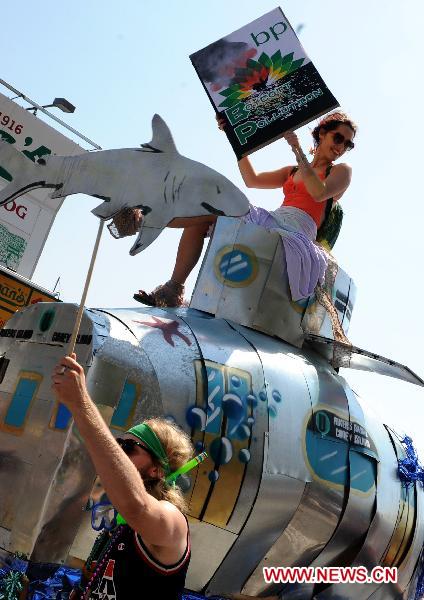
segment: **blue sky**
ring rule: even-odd
[[[396,2],[288,0],[280,5],[293,26],[305,24],[300,36],[303,46],[341,105],[359,125],[356,148],[347,158],[353,169],[353,181],[343,200],[345,217],[342,234],[334,249],[340,265],[354,278],[358,291],[350,332],[351,341],[358,346],[397,360],[424,377],[422,341],[424,329],[420,316],[420,305],[424,292],[422,273],[423,240],[421,176],[422,128],[421,110],[423,45],[421,27],[424,12],[421,1]],[[168,123],[180,152],[225,174],[248,195],[252,202],[270,209],[281,203],[281,190],[245,190],[230,145],[215,124],[212,108],[187,56],[276,7],[274,2],[249,0],[243,3],[219,0],[214,2],[125,0],[118,3],[107,0],[75,0],[71,6],[49,0],[37,4],[17,0],[2,7],[2,78],[41,104],[48,104],[56,96],[68,98],[78,109],[65,121],[105,148],[134,147],[151,139],[151,118],[157,111]],[[133,306],[132,294],[140,287],[150,290],[170,276],[180,232],[167,230],[149,249],[134,258],[128,255],[131,240],[115,241],[105,232],[87,304],[91,306],[118,307]],[[33,280],[51,289],[60,274],[63,300],[79,300],[98,223],[90,211],[98,202],[92,198],[77,196],[68,198],[58,215]],[[386,423],[412,436],[424,461],[424,389],[376,375],[343,371],[353,388],[371,403]],[[254,154],[252,160],[257,170],[268,170],[293,163],[291,152],[282,140]],[[309,126],[298,131],[305,150],[309,148]],[[193,273],[188,284],[189,293],[196,281]]]

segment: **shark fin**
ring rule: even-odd
[[[163,230],[163,228],[159,228],[142,225],[142,227],[137,237],[137,240],[131,248],[129,252],[130,256],[134,256],[149,246],[160,234]]]
[[[167,125],[163,119],[157,114],[154,114],[152,121],[152,126],[153,136],[152,140],[149,144],[149,146],[154,148],[161,152],[174,153],[179,153],[176,147],[170,131]]]

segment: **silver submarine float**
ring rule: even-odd
[[[282,275],[283,249],[277,234],[227,216],[220,216],[209,245],[189,307],[177,309],[141,308],[85,309],[76,346],[78,358],[85,368],[89,391],[115,436],[148,416],[167,416],[189,432],[198,450],[208,450],[209,459],[179,481],[188,499],[193,552],[186,588],[210,595],[242,594],[247,597],[271,597],[298,599],[413,599],[420,574],[424,536],[424,491],[418,483],[404,484],[398,476],[398,461],[406,457],[399,435],[374,416],[371,409],[337,372],[340,366],[374,371],[423,386],[424,381],[402,365],[350,345],[346,338],[355,298],[355,283],[341,268],[334,267],[325,285],[338,317],[333,319],[314,296],[303,302],[291,302],[287,277]],[[0,546],[25,553],[34,561],[75,563],[86,558],[95,537],[88,513],[82,510],[93,493],[95,472],[69,411],[55,401],[50,388],[51,370],[67,349],[78,307],[69,303],[39,303],[16,313],[0,332]],[[61,166],[51,177],[39,177],[41,171],[24,173],[18,186],[0,191],[0,202],[16,197],[29,185],[47,183],[57,195],[79,191],[102,197],[103,203],[93,212],[105,220],[122,206],[147,205],[143,197],[114,201],[110,189],[123,190],[112,172],[107,186],[97,193],[103,174],[100,151],[76,160],[77,170],[56,156],[30,168],[37,170],[54,160]],[[398,568],[397,583],[331,584],[266,584],[263,574],[264,566],[360,566],[370,569],[378,565]],[[159,175],[150,187],[162,182],[155,207],[150,205],[132,253],[149,244],[166,224],[159,205],[167,196],[166,219],[176,216],[187,188],[183,175],[164,163],[164,123],[159,121],[159,130],[141,152],[159,163]],[[221,179],[217,189],[210,175],[204,210],[217,212],[228,206],[223,189],[227,184]],[[209,173],[191,160],[192,190],[187,196],[197,200],[201,178]],[[233,216],[247,211],[242,195],[227,186],[236,199]],[[104,152],[111,170],[119,162]]]

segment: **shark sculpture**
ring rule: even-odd
[[[102,203],[91,212],[104,221],[110,219],[126,207],[139,207],[144,215],[136,241],[130,250],[130,255],[135,255],[151,244],[174,218],[210,215],[225,216],[242,216],[248,212],[249,204],[248,199],[234,184],[221,174],[207,166],[183,156],[178,152],[169,129],[163,119],[157,113],[152,120],[153,137],[151,142],[142,144],[140,148],[105,150],[70,156],[50,156],[41,158],[34,164],[7,142],[0,143],[0,159],[11,166],[11,171],[17,175],[0,193],[0,205],[8,203],[29,191],[39,188],[52,188],[51,198],[58,198],[78,193],[83,193],[101,199]]]

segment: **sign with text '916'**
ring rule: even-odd
[[[50,199],[51,189],[36,189],[0,207],[0,265],[3,265],[25,277],[31,278],[57,212],[64,199]],[[34,162],[42,157],[50,154],[67,155],[74,155],[86,152],[83,148],[2,94],[0,94],[0,139],[11,144],[29,160]],[[0,190],[15,178],[12,165],[0,164]]]
[[[258,19],[190,56],[191,60],[215,110],[226,122],[225,131],[237,157],[241,158],[281,137],[286,131],[295,129],[338,106],[338,102],[328,89],[315,67],[306,54],[290,24],[279,7]]]

